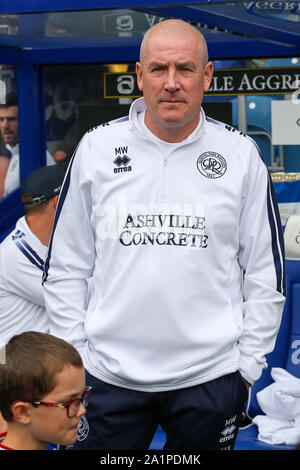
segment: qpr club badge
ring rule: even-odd
[[[83,415],[80,417],[80,421],[78,426],[77,439],[78,441],[82,441],[86,439],[89,433],[89,425],[85,415]]]
[[[214,179],[219,178],[224,175],[227,169],[227,164],[225,158],[219,154],[215,152],[211,151],[207,151],[199,156],[197,163],[197,167],[200,173],[204,176],[210,179]]]

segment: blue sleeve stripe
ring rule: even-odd
[[[52,243],[58,220],[68,191],[70,185],[71,171],[74,159],[76,153],[76,149],[69,164],[63,185],[60,193],[59,200],[57,206],[51,235],[48,248],[48,253],[44,265],[43,283],[47,281],[51,255],[52,249]]]
[[[268,196],[267,200],[268,208],[268,214],[272,240],[272,250],[277,281],[277,285],[276,287],[277,291],[286,296],[285,263],[284,245],[283,236],[281,222],[275,193],[270,175],[268,171]]]
[[[36,259],[40,264],[42,266],[44,266],[44,260],[40,258],[38,254],[34,251],[30,245],[23,239],[21,242],[24,246]]]
[[[286,288],[285,265],[285,255],[283,233],[277,201],[271,177],[266,163],[261,153],[260,149],[254,140],[250,138],[256,148],[259,155],[264,165],[265,165],[268,176],[267,199],[267,204],[268,216],[271,233],[271,244],[277,281],[276,290],[286,297]]]
[[[277,280],[277,291],[281,293],[286,296],[285,264],[284,263],[285,260],[284,245],[281,223],[276,197],[270,175],[268,175],[269,180],[268,183],[268,214],[271,231],[272,241],[272,249]]]
[[[36,266],[42,271],[43,271],[44,265],[43,261],[41,260],[34,250],[32,250],[26,242],[25,244],[19,241],[16,241],[15,243],[18,248],[26,257],[30,262]],[[30,249],[29,251],[28,250],[27,252],[26,247],[29,247]],[[29,252],[30,251],[32,254],[32,256]]]

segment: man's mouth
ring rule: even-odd
[[[12,134],[3,134],[4,143],[5,142],[7,142],[11,140]]]
[[[169,100],[168,98],[166,99],[161,100],[162,102],[172,104],[177,104],[184,103],[184,100],[180,99],[174,99],[170,98]]]

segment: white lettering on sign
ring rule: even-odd
[[[131,95],[134,90],[135,84],[135,80],[133,76],[131,75],[120,75],[117,79],[117,90],[119,94]]]
[[[292,353],[291,360],[294,365],[296,365],[300,364],[300,340],[296,340],[292,342],[291,348],[296,350]]]

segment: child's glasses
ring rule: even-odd
[[[76,416],[81,403],[82,403],[85,408],[86,408],[89,403],[91,396],[92,387],[86,387],[84,391],[80,397],[67,401],[60,403],[55,403],[40,401],[36,401],[32,403],[35,407],[40,405],[48,407],[54,407],[65,408],[67,411],[67,415],[70,419]]]

